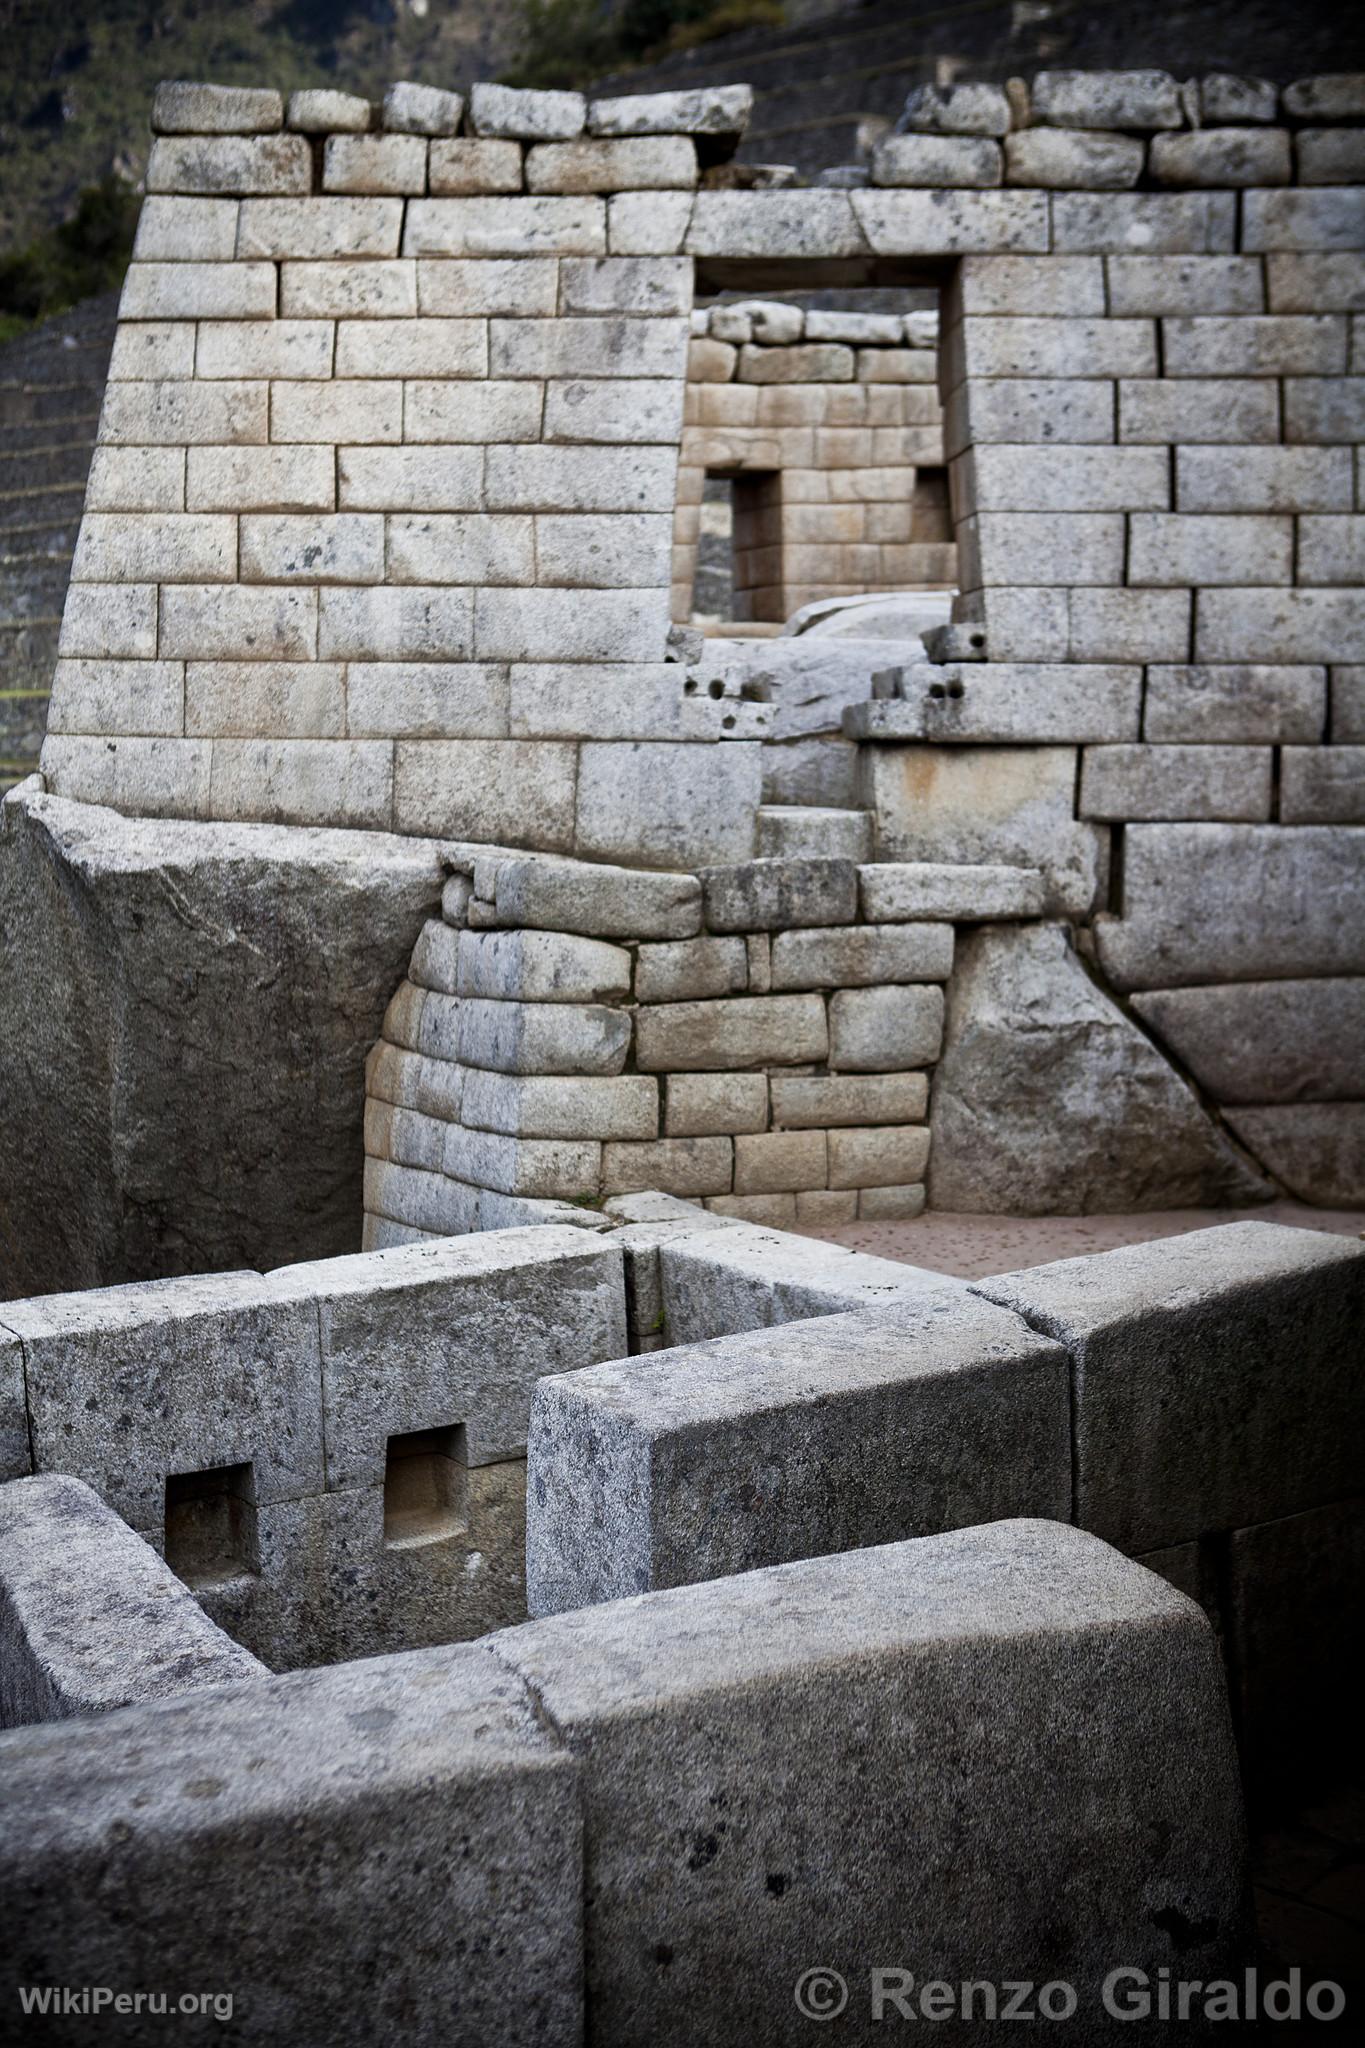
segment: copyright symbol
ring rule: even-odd
[[[804,1972],[796,1983],[794,1997],[798,2013],[812,2021],[821,2022],[834,2019],[844,2010],[848,1999],[848,1987],[843,1977],[836,1971],[827,1967],[815,1967]]]

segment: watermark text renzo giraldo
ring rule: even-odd
[[[1344,2016],[1347,2001],[1342,1987],[1330,1979],[1307,1978],[1297,1967],[1278,1974],[1248,1969],[1235,1978],[1183,1979],[1164,1966],[1156,1971],[1121,1965],[1110,1969],[1099,1984],[1081,1989],[1066,1980],[925,1979],[903,1966],[872,1966],[864,1984],[821,1964],[800,1973],[794,1988],[794,2003],[802,2017],[815,2024],[835,2021],[858,2000],[873,2021],[1065,2022],[1081,2012],[1101,2012],[1116,2021],[1336,2022]]]

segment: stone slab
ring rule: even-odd
[[[863,915],[873,922],[938,918],[965,921],[1037,916],[1042,911],[1044,899],[1043,878],[1036,868],[995,865],[896,862],[865,866],[859,869],[860,901]]]
[[[879,1312],[908,1298],[956,1299],[964,1283],[897,1261],[889,1261],[757,1225],[737,1223],[724,1233],[699,1236],[683,1232],[658,1246],[663,1329],[669,1345],[679,1346],[807,1318],[862,1310]]]
[[[891,863],[1031,866],[1043,876],[1045,911],[1086,916],[1095,903],[1107,867],[1107,838],[1100,827],[1074,820],[1075,750],[1069,747],[940,747],[885,745],[862,750],[859,762],[862,802],[875,813],[876,859]]]
[[[139,1530],[162,1526],[168,1476],[249,1462],[252,1499],[263,1503],[319,1489],[322,1481],[322,1419],[316,1318],[295,1304],[274,1300],[259,1274],[203,1275],[8,1302],[3,1319],[23,1344],[35,1473],[75,1469],[119,1513]]]
[[[1352,1208],[1365,1202],[1365,1101],[1279,1105],[1229,1110],[1228,1121],[1249,1150],[1299,1199],[1329,1207]]]
[[[531,1385],[555,1358],[587,1363],[625,1353],[624,1285],[619,1254],[607,1240],[572,1230],[538,1227],[521,1231],[501,1231],[284,1268],[268,1277],[272,1298],[312,1305],[321,1335],[328,1490],[378,1484],[382,1479],[388,1435],[463,1426],[469,1466],[492,1464],[523,1451]]]
[[[1034,1336],[1017,1318],[967,1297],[932,1298],[904,1302],[891,1323],[847,1313],[729,1337],[545,1380],[536,1389],[529,1444],[528,1603],[535,1616],[649,1591],[1025,1513],[1065,1522],[1070,1514],[1069,1370],[1062,1347]]]
[[[1097,918],[1095,934],[1100,965],[1114,985],[1124,991],[1229,981],[1302,978],[1365,972],[1365,927],[1356,912],[1365,875],[1365,830],[1338,827],[1171,823],[1130,826],[1126,828],[1122,916]]]
[[[1365,1101],[1365,978],[1337,978],[1254,982],[1138,993],[1131,999],[1133,1008],[1216,1101],[1227,1104]]]
[[[494,900],[499,922],[613,938],[672,939],[692,937],[701,927],[702,887],[695,876],[685,873],[649,873],[608,865],[489,856],[487,868],[477,868],[478,895]]]
[[[1365,1408],[1360,1400],[1357,1338],[1365,1312],[1365,1247],[1335,1234],[1239,1222],[973,1283],[974,1291],[1021,1314],[1031,1327],[1067,1345],[1073,1360],[1076,1520],[1122,1549],[1144,1551],[1305,1510],[1356,1491],[1365,1449]]]
[[[210,1621],[190,1591],[90,1487],[72,1476],[45,1476],[20,1480],[0,1488],[0,1729],[70,1718],[213,1687],[249,1683],[270,1675],[261,1663]]]
[[[794,2042],[793,1988],[816,1955],[864,1998],[870,1957],[904,1958],[919,1982],[1067,1978],[1088,2013],[1100,2014],[1098,1985],[1118,1954],[1152,1974],[1173,1963],[1205,1980],[1241,1969],[1243,1848],[1236,1766],[1216,1649],[1203,1615],[1164,1583],[1071,1530],[1035,1522],[1013,1522],[744,1574],[542,1620],[498,1637],[498,1654],[525,1678],[584,1773],[587,1997],[599,2041],[680,2044],[740,2040],[764,2048]],[[875,2036],[862,2002],[851,2038]],[[1099,2018],[1076,2035],[1096,2042],[1110,2023]]]
[[[18,1983],[209,1990],[231,1995],[235,2036],[257,2048],[285,2040],[304,2048],[351,2048],[400,2035],[419,2048],[460,2040],[500,2048],[531,2037],[568,2042],[581,2033],[581,1829],[577,1770],[537,1722],[523,1686],[488,1649],[470,1644],[309,1672],[62,1726],[12,1731],[0,1740],[9,1821],[0,1848],[0,1906],[8,1932],[0,1995],[16,2011]],[[51,2017],[35,2024],[55,2043],[89,2040],[91,2017]],[[139,2042],[168,2031],[164,2017],[110,2022]]]

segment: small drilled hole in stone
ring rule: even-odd
[[[467,1531],[468,1470],[465,1426],[456,1426],[391,1436],[388,1441],[384,1491],[384,1540],[386,1547],[407,1547],[439,1540]]]
[[[964,686],[961,680],[956,679],[948,685],[947,694],[950,698],[959,699],[964,696]]]
[[[195,1589],[218,1585],[247,1574],[259,1573],[259,1550],[254,1475],[250,1462],[167,1476],[165,1500],[165,1558],[168,1565],[185,1584]]]

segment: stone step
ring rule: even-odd
[[[872,849],[872,814],[868,811],[818,807],[762,806],[757,811],[757,851],[759,858],[839,858],[862,862],[870,861]]]

